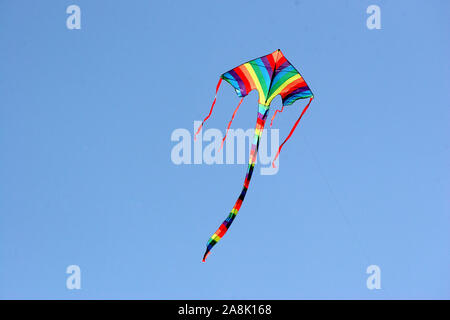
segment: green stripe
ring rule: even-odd
[[[284,75],[279,79],[278,79],[276,83],[272,84],[272,85],[269,95],[269,99],[267,100],[270,100],[272,94],[281,86],[289,79],[294,76],[295,76],[300,73],[291,74],[293,73],[287,73]]]
[[[254,64],[248,64],[251,66],[258,78],[258,80],[261,85],[261,87],[265,96],[264,98],[266,98],[268,93],[268,84],[265,83],[265,79],[261,71],[259,66]],[[263,99],[261,100],[266,100],[264,99]]]

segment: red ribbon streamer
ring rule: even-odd
[[[243,98],[242,98],[236,108],[234,112],[226,130],[226,133],[222,141],[221,145],[219,149],[219,153],[220,151],[223,147],[224,142],[227,136],[229,129],[234,118],[237,111],[243,100]]]
[[[194,142],[196,139],[196,137],[198,133],[199,133],[202,128],[202,127],[205,122],[211,115],[213,109],[216,102],[217,94],[222,81],[222,78],[220,78],[216,87],[215,96],[214,100],[211,107],[209,114],[206,117],[202,122],[197,131],[194,135]]]
[[[275,157],[272,163],[272,167],[275,168],[276,168],[274,164],[275,161],[278,157],[283,146],[286,142],[291,136],[295,130],[302,117],[308,108],[310,104],[313,99],[313,97],[311,97],[308,103],[305,107],[297,120],[294,125],[289,134],[282,144],[281,144]]]
[[[282,106],[281,110],[276,110],[271,120],[270,127],[272,126],[273,122],[274,119],[277,113],[280,112],[280,113],[283,112],[284,106]]]

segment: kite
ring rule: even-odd
[[[286,141],[290,138],[314,97],[313,93],[301,75],[284,56],[280,49],[272,53],[250,61],[243,64],[223,74],[222,74],[216,87],[215,96],[209,113],[202,122],[194,136],[194,140],[201,129],[206,120],[210,117],[216,102],[217,94],[223,79],[229,83],[235,90],[237,94],[241,99],[232,116],[227,128],[225,136],[222,141],[221,149],[229,129],[237,111],[243,100],[252,90],[257,90],[259,97],[259,102],[256,126],[250,152],[249,164],[245,178],[243,188],[235,204],[228,216],[218,229],[207,242],[207,247],[202,261],[204,262],[214,246],[225,234],[230,227],[240,209],[248,189],[254,168],[261,136],[264,128],[269,111],[270,105],[275,96],[280,95],[282,100],[282,106],[281,110],[276,110],[272,118],[270,126],[272,126],[273,120],[275,116],[278,112],[282,112],[285,106],[292,105],[296,100],[309,98],[309,101],[304,108],[284,142],[280,145],[271,165],[275,168],[275,161],[278,157],[281,150]]]

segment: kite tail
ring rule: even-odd
[[[257,122],[256,124],[253,142],[252,143],[250,154],[249,164],[244,182],[244,185],[240,195],[237,200],[233,208],[226,219],[208,241],[206,251],[203,257],[203,261],[204,263],[211,250],[219,240],[223,237],[230,227],[236,216],[239,211],[246,194],[252,175],[256,161],[259,144],[262,133],[264,129],[265,122],[269,111],[269,107],[260,104],[259,106]]]

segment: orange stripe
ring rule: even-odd
[[[246,77],[248,81],[250,86],[251,86],[251,90],[248,91],[247,93],[248,93],[252,90],[257,88],[255,82],[255,81],[247,69],[247,68],[248,67],[244,66],[248,64],[244,64],[241,69],[243,73]]]
[[[241,79],[241,80],[244,84],[246,92],[247,95],[252,89],[251,84],[250,85],[248,74],[246,74],[246,70],[242,65],[238,67],[237,67],[234,69],[233,69],[238,75]]]
[[[303,78],[302,78],[294,80],[292,83],[291,83],[286,86],[280,93],[282,96],[286,93],[297,87],[297,86],[300,87],[306,86],[306,83]]]

